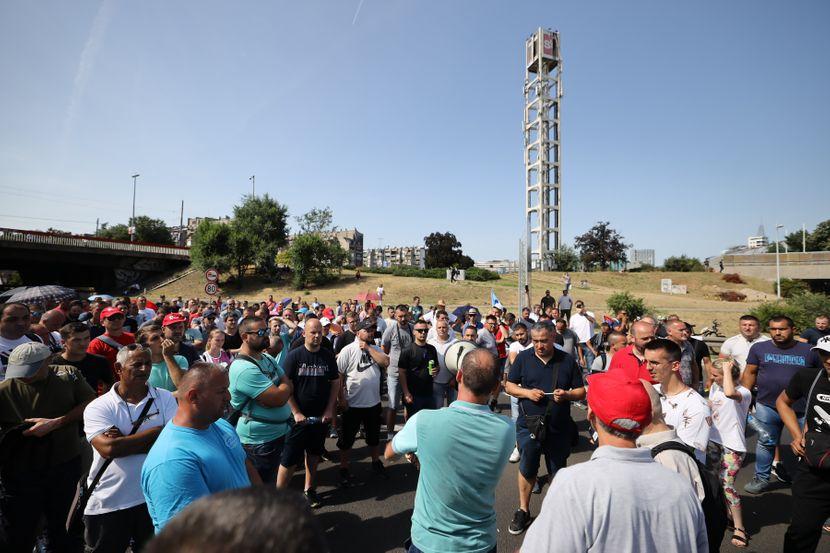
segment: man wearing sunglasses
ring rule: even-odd
[[[104,334],[97,337],[90,342],[87,352],[91,354],[99,355],[105,358],[115,380],[119,379],[115,369],[116,355],[120,349],[129,344],[135,343],[135,336],[123,329],[125,320],[125,316],[117,307],[108,307],[103,309],[100,315],[100,321],[105,330]]]
[[[440,367],[437,351],[435,347],[427,342],[428,324],[420,319],[413,328],[413,342],[402,352],[398,363],[399,379],[402,386],[404,403],[407,419],[411,418],[414,414],[423,409],[435,409],[434,398],[433,377],[438,374]]]
[[[248,457],[264,483],[275,484],[286,435],[289,430],[290,409],[286,404],[294,388],[274,357],[265,352],[270,343],[269,331],[264,318],[252,317],[241,320],[239,332],[243,342],[237,357],[230,366],[229,375],[232,409],[243,409],[235,427]]]

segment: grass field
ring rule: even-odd
[[[606,299],[616,291],[628,291],[637,296],[644,298],[648,306],[657,312],[665,314],[674,313],[698,327],[711,324],[712,319],[718,319],[725,335],[737,333],[737,318],[760,302],[774,299],[773,284],[759,279],[745,278],[747,284],[732,284],[724,282],[717,273],[625,273],[593,272],[589,273],[572,273],[572,297],[586,301],[586,306],[598,316],[607,312]],[[222,285],[222,296],[261,302],[271,293],[277,299],[301,296],[310,301],[315,297],[321,302],[328,304],[354,297],[361,292],[374,291],[381,282],[385,290],[384,304],[410,303],[415,295],[420,296],[424,305],[428,306],[443,298],[450,309],[468,303],[482,307],[489,305],[491,288],[507,308],[514,311],[518,303],[517,275],[505,275],[499,281],[450,283],[445,280],[390,276],[365,273],[359,282],[354,279],[351,272],[344,272],[344,276],[337,282],[304,291],[296,291],[289,283],[263,284],[260,279],[251,276],[240,289],[234,284]],[[196,272],[150,293],[151,299],[163,294],[169,299],[179,296],[205,298],[203,273]],[[536,273],[531,274],[531,298],[537,303],[547,288],[557,299],[563,287],[563,273]],[[674,284],[686,285],[688,292],[685,296],[661,294],[659,281],[664,278],[670,278]],[[747,295],[745,302],[727,302],[719,300],[716,294],[725,290],[737,290]],[[587,288],[579,287],[582,280],[587,280]]]

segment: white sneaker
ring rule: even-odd
[[[520,453],[517,447],[514,447],[514,449],[509,458],[509,462],[514,463],[518,462],[520,459]]]

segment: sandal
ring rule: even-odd
[[[746,532],[743,528],[734,528],[733,535],[731,541],[732,545],[738,548],[746,548],[749,542],[749,537]],[[738,532],[742,533],[742,536],[738,534]]]

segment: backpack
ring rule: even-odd
[[[680,451],[685,453],[693,459],[698,469],[705,493],[704,498],[701,503],[706,523],[709,550],[715,552],[720,551],[720,545],[728,525],[725,495],[720,480],[716,474],[710,470],[696,458],[694,449],[687,445],[674,440],[669,440],[656,446],[651,449],[652,458],[665,451]]]

